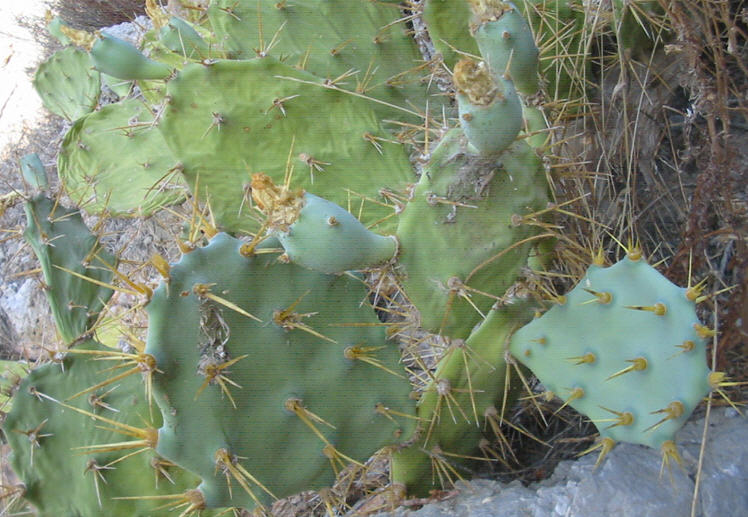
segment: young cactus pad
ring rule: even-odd
[[[90,55],[95,68],[101,72],[116,78],[125,80],[140,79],[166,79],[171,73],[171,68],[166,64],[152,60],[143,55],[137,48],[128,42],[102,32],[91,49]]]
[[[398,246],[395,236],[381,236],[370,231],[348,211],[325,199],[303,191],[290,191],[282,186],[276,186],[268,176],[258,173],[252,176],[252,195],[256,205],[266,214],[268,226],[283,247],[288,257],[293,263],[324,273],[337,273],[352,270],[361,270],[381,264],[394,259]]]
[[[31,246],[39,260],[44,277],[45,291],[53,313],[59,334],[65,344],[70,344],[85,334],[96,319],[113,292],[106,284],[111,283],[113,274],[110,268],[115,267],[116,258],[100,246],[98,238],[89,231],[82,219],[80,212],[64,208],[54,201],[41,195],[27,201],[25,206],[27,225],[24,236]]]
[[[278,261],[277,248],[256,249],[221,232],[206,247],[190,252],[170,269],[170,278],[156,290],[148,308],[150,324],[146,351],[154,356],[161,374],[154,375],[154,390],[165,421],[159,432],[157,452],[203,478],[199,488],[208,507],[233,506],[256,507],[291,494],[332,484],[337,471],[352,460],[362,462],[379,449],[409,437],[414,419],[395,416],[415,413],[410,386],[400,362],[397,347],[386,343],[384,328],[366,302],[367,290],[360,280],[346,275],[326,275]]]
[[[519,133],[522,126],[522,104],[511,81],[505,80],[499,77],[493,78],[485,62],[478,62],[468,59],[463,59],[456,64],[453,76],[454,83],[457,90],[456,98],[458,102],[460,123],[469,141],[479,152],[483,156],[497,156],[511,145]]]
[[[533,371],[547,389],[587,416],[598,428],[603,439],[636,443],[658,448],[671,439],[710,389],[703,331],[694,309],[695,303],[686,296],[687,290],[674,285],[642,259],[634,260],[627,257],[610,267],[591,266],[582,280],[566,297],[565,303],[556,306],[514,334],[509,348],[513,355]]]
[[[476,17],[476,23],[472,31],[482,56],[488,63],[491,70],[497,77],[504,76],[513,81],[518,91],[526,95],[533,95],[539,89],[538,74],[539,52],[535,44],[532,32],[526,20],[513,3],[496,0],[471,0]]]

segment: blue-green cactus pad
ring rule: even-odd
[[[694,328],[699,321],[694,308],[695,304],[686,297],[686,290],[673,284],[643,260],[635,261],[625,258],[609,268],[591,266],[586,275],[568,295],[565,304],[556,306],[520,330],[513,336],[510,347],[512,354],[535,373],[547,389],[565,400],[574,388],[584,389],[584,396],[569,404],[596,423],[602,437],[659,448],[665,440],[670,440],[709,390],[705,343]],[[666,408],[674,400],[684,405],[684,414],[653,428],[666,414],[653,412]],[[627,373],[608,379],[614,374],[632,365],[629,361],[642,357],[647,360],[647,369]],[[634,419],[631,425],[611,426],[616,415],[608,410],[631,413]],[[648,311],[632,309],[626,306],[652,306],[661,302],[668,310],[662,317]],[[613,295],[610,303],[601,303],[585,289]],[[595,362],[578,364],[580,358],[589,353],[594,354]],[[677,346],[687,341],[693,342],[693,349],[685,351]]]
[[[304,407],[331,425],[318,422],[314,425],[337,450],[361,463],[384,445],[399,443],[414,427],[410,419],[391,420],[375,411],[378,402],[396,411],[413,414],[414,402],[409,398],[410,386],[399,363],[398,347],[385,342],[384,330],[366,301],[366,289],[359,279],[317,273],[295,265],[277,262],[277,253],[263,253],[247,258],[240,254],[241,241],[220,233],[206,247],[190,252],[171,268],[170,281],[157,289],[147,309],[150,319],[147,352],[153,354],[162,373],[154,377],[154,387],[165,421],[159,432],[158,453],[202,477],[201,489],[209,507],[233,505],[253,508],[256,502],[233,480],[231,489],[221,468],[216,472],[215,452],[226,448],[243,468],[278,497],[331,484],[335,477],[328,458],[322,452],[325,443],[294,413],[284,408],[287,399],[300,398]],[[198,365],[218,361],[238,360],[225,371],[226,378],[241,387],[227,384],[231,399],[216,382],[203,386],[207,378],[198,371]],[[343,356],[348,346],[377,347],[371,354],[390,372],[366,362]],[[221,303],[194,293],[195,284],[207,285],[213,293],[261,320],[256,321]],[[298,321],[308,326],[306,330],[289,323],[286,328],[278,323],[276,310],[298,313]],[[253,482],[248,482],[255,497],[265,505],[273,499]]]

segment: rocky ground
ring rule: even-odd
[[[676,465],[662,469],[660,453],[649,448],[628,444],[618,445],[597,469],[594,454],[575,461],[562,461],[549,479],[525,487],[518,481],[503,483],[482,479],[460,484],[457,493],[440,502],[430,503],[415,511],[403,508],[376,517],[582,517],[605,516],[630,517],[743,517],[748,507],[748,420],[732,409],[712,411],[705,431],[703,418],[691,421],[679,433],[677,442],[683,458],[683,469]],[[703,456],[703,464],[699,464],[702,436],[707,432]]]

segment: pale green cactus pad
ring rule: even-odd
[[[101,85],[100,73],[92,68],[92,63],[89,55],[85,52],[72,47],[68,47],[57,52],[51,56],[39,66],[34,77],[33,84],[45,107],[50,111],[71,121],[76,120],[94,110],[98,104]]]
[[[609,268],[591,266],[586,275],[567,296],[564,304],[556,306],[514,334],[510,347],[512,354],[535,373],[545,387],[589,418],[599,429],[601,437],[659,448],[675,434],[710,389],[708,378],[710,371],[706,363],[706,345],[701,325],[694,309],[695,303],[686,296],[687,290],[673,284],[643,260],[625,258]]]
[[[142,101],[132,99],[109,105],[77,121],[66,135],[58,159],[58,171],[62,182],[69,196],[89,213],[107,212],[113,215],[134,216],[146,216],[165,206],[183,201],[186,195],[186,187],[180,173],[180,166],[169,150],[160,132],[153,127],[154,115]]]
[[[168,103],[158,126],[170,148],[184,166],[184,174],[194,194],[202,201],[209,201],[217,223],[226,231],[254,231],[258,225],[251,207],[249,187],[252,173],[264,172],[277,184],[282,184],[292,166],[291,188],[301,188],[324,197],[349,210],[368,226],[394,214],[394,206],[382,206],[381,188],[402,191],[411,177],[411,167],[403,148],[392,140],[379,119],[370,101],[322,87],[322,80],[306,72],[299,71],[270,57],[243,61],[220,60],[207,64],[188,64],[167,86]],[[384,226],[393,224],[391,218]]]

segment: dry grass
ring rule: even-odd
[[[136,17],[145,13],[145,0],[55,0],[52,5],[52,10],[70,25],[76,29],[91,30],[131,21]]]

